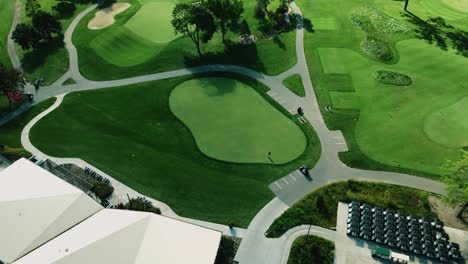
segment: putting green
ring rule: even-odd
[[[442,0],[446,5],[456,9],[461,12],[466,13],[468,14],[468,1],[464,0]]]
[[[461,147],[468,146],[468,97],[465,97],[454,104],[433,113],[425,120],[424,130],[430,139],[438,143],[448,147]]]
[[[131,31],[124,27],[116,27],[94,38],[89,44],[92,49],[103,59],[109,63],[121,67],[129,67],[143,63],[155,56],[161,47],[148,40],[141,38]]]
[[[458,6],[463,7],[463,4],[457,4],[467,0],[456,1],[458,0],[415,0],[414,2],[409,5],[414,4],[414,8],[422,8],[417,10],[419,10],[427,12],[429,16],[436,17],[440,16],[447,20],[454,20],[461,19],[468,16],[468,11],[463,12],[457,8]]]
[[[129,29],[139,36],[155,43],[167,43],[176,38],[171,22],[172,16],[172,11],[175,5],[170,2],[150,2],[143,5],[140,9],[124,26]]]
[[[295,159],[302,154],[306,146],[306,138],[300,128],[279,111],[263,99],[254,89],[239,81],[226,78],[201,78],[188,81],[181,84],[172,91],[169,101],[171,111],[184,123],[189,127],[200,150],[209,157],[225,161],[243,163],[272,163],[279,164],[286,163]],[[268,152],[271,152],[271,157],[268,157]]]

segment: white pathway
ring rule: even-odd
[[[308,227],[302,226],[294,228],[278,239],[267,239],[264,234],[273,221],[304,195],[320,187],[333,182],[354,178],[364,180],[379,181],[408,186],[438,193],[444,193],[444,187],[441,183],[409,175],[397,173],[371,171],[349,168],[339,160],[337,153],[348,150],[341,131],[332,131],[327,128],[321,114],[309,72],[304,49],[302,22],[301,11],[293,1],[290,6],[298,16],[298,27],[296,33],[296,44],[297,64],[285,72],[276,76],[268,76],[247,68],[231,65],[208,65],[117,80],[98,82],[86,80],[79,72],[78,57],[76,49],[72,42],[72,35],[76,26],[84,16],[95,9],[96,5],[91,6],[80,14],[74,19],[65,33],[64,39],[69,55],[69,61],[70,67],[67,73],[49,87],[43,87],[36,96],[36,103],[55,96],[57,100],[51,107],[33,119],[22,131],[21,141],[25,149],[42,159],[48,158],[59,164],[73,163],[81,167],[88,167],[93,169],[111,180],[116,190],[111,202],[117,202],[125,200],[126,195],[135,196],[141,195],[132,189],[84,161],[77,158],[64,158],[52,157],[38,150],[29,140],[30,129],[42,118],[55,109],[59,107],[65,95],[70,92],[121,86],[188,75],[196,73],[217,72],[221,71],[239,73],[255,79],[267,85],[272,91],[268,94],[292,112],[300,106],[305,110],[305,117],[314,128],[320,139],[322,152],[318,162],[311,172],[313,181],[304,181],[303,177],[295,180],[301,184],[288,184],[272,190],[277,196],[264,207],[255,217],[250,224],[247,230],[241,229],[230,230],[227,226],[181,217],[174,213],[168,205],[148,197],[155,205],[161,208],[164,215],[180,219],[221,231],[226,234],[244,238],[235,259],[241,263],[266,263],[270,264],[279,263],[286,263],[292,241],[300,235],[307,231]],[[293,74],[299,74],[303,82],[306,94],[304,98],[299,97],[282,85],[282,80]],[[336,241],[336,232],[318,227],[311,227],[311,233]],[[63,81],[71,77],[76,80],[78,84],[63,86]],[[10,57],[14,65],[19,62],[13,48]],[[14,23],[18,21],[16,15]]]

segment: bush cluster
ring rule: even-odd
[[[396,72],[381,70],[374,72],[374,78],[379,82],[386,84],[402,86],[407,86],[412,84],[412,80],[409,76]]]
[[[143,197],[136,197],[138,198],[133,198],[129,200],[126,204],[120,203],[113,207],[114,208],[119,209],[130,210],[134,211],[151,212],[157,214],[161,214],[161,210],[153,205],[152,202]]]
[[[386,42],[367,36],[361,43],[361,49],[368,55],[381,60],[388,61],[392,59],[393,58],[393,54],[389,46]]]
[[[304,224],[310,224],[328,228],[336,226],[338,203],[355,201],[364,202],[373,205],[397,210],[409,214],[413,214],[421,216],[434,216],[430,209],[428,199],[429,193],[417,190],[407,187],[379,183],[352,181],[335,183],[321,188],[313,192],[305,197],[290,208],[274,221],[267,232],[267,237],[279,237],[291,228]]]

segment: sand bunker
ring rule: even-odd
[[[111,6],[107,8],[105,8],[95,13],[95,17],[91,19],[88,23],[88,28],[93,30],[97,30],[102,29],[111,25],[115,22],[114,16],[124,11],[131,6],[129,3],[116,3]]]

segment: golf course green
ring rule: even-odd
[[[441,174],[441,167],[447,159],[456,160],[460,158],[460,149],[466,146],[466,136],[468,132],[463,116],[468,116],[468,109],[462,105],[466,103],[468,76],[466,72],[468,60],[449,38],[442,36],[439,45],[434,39],[430,40],[423,26],[413,17],[402,12],[404,2],[377,0],[372,3],[357,1],[329,0],[319,0],[312,2],[304,0],[297,0],[305,19],[309,19],[314,26],[315,19],[321,24],[324,19],[335,22],[338,26],[334,28],[321,26],[305,32],[305,48],[307,60],[322,113],[329,128],[343,130],[350,151],[339,154],[340,158],[349,165],[362,168],[405,172],[435,178]],[[416,0],[409,3],[409,9],[414,15],[426,20],[437,15],[444,17],[453,28],[441,27],[437,30],[453,32],[449,35],[457,36],[460,25],[468,25],[467,15],[448,6],[449,1],[435,0],[420,1]],[[396,72],[406,75],[413,80],[410,86],[398,86],[381,83],[374,79],[374,73],[381,70]],[[364,52],[362,45],[363,40],[370,37],[372,41]],[[372,56],[372,53],[384,54],[385,48],[392,56]],[[333,107],[332,112],[324,111],[327,104]]]
[[[129,0],[124,2],[130,4],[129,8],[115,16],[115,23],[105,28],[98,30],[92,30],[88,28],[88,22],[94,18],[99,9],[88,14],[79,22],[71,38],[78,51],[80,73],[89,80],[105,80],[118,79],[208,64],[232,64],[251,68],[271,75],[278,74],[290,68],[296,63],[295,48],[295,34],[294,30],[284,32],[272,39],[258,41],[252,44],[246,45],[240,43],[239,32],[227,32],[225,44],[222,40],[221,33],[217,32],[209,42],[201,44],[202,60],[198,55],[194,44],[190,38],[180,34],[176,35],[171,23],[172,17],[172,12],[175,2],[168,0]],[[245,12],[241,20],[246,28],[254,34],[261,34],[259,22],[255,17],[254,11],[256,4],[255,0],[243,1]],[[271,5],[271,11],[278,6],[279,2]]]
[[[125,26],[139,36],[150,41],[157,43],[166,43],[176,38],[174,30],[171,23],[172,17],[172,11],[175,5],[173,2],[150,2],[143,5],[140,9],[125,25]]]
[[[183,87],[188,84],[204,83],[208,80],[219,80],[203,78],[201,82],[194,76],[157,81],[128,86],[73,93],[66,96],[61,106],[41,120],[31,129],[30,138],[34,145],[47,154],[58,157],[78,157],[87,161],[138,192],[166,203],[179,215],[204,220],[226,224],[233,223],[237,226],[246,227],[255,215],[274,195],[268,188],[268,184],[298,168],[302,164],[314,165],[320,156],[320,144],[316,134],[309,125],[301,124],[271,99],[266,93],[269,89],[254,80],[236,75],[204,75],[198,77],[225,77],[230,79],[221,79],[223,84],[232,83],[239,90],[222,101],[237,103],[237,109],[242,109],[246,105],[256,112],[269,112],[270,121],[255,116],[260,113],[245,112],[233,113],[234,107],[226,107],[219,119],[226,117],[225,126],[229,118],[241,126],[251,126],[237,128],[245,131],[244,135],[232,135],[240,140],[235,148],[250,148],[246,139],[261,140],[261,136],[270,139],[271,146],[277,148],[270,134],[278,134],[287,131],[283,128],[279,131],[259,131],[257,126],[251,125],[248,120],[256,120],[266,127],[274,127],[278,122],[288,127],[293,126],[292,136],[285,134],[281,136],[292,141],[306,137],[306,147],[302,146],[301,153],[294,154],[292,150],[285,149],[288,156],[277,156],[284,159],[293,159],[295,155],[300,155],[288,164],[263,164],[233,163],[211,158],[201,152],[190,129],[171,112],[170,101],[177,99],[172,92],[184,92]],[[205,107],[203,113],[199,113],[198,117],[206,126],[222,133],[224,128],[214,128],[213,119],[203,116],[219,110]],[[193,107],[198,103],[204,104],[209,103],[209,98],[204,98],[200,92],[200,97],[186,107]],[[217,142],[219,154],[225,146],[223,142]],[[246,96],[245,103],[238,101],[238,96]],[[267,153],[262,152],[262,156],[251,158],[266,159]],[[213,106],[219,107],[215,102]]]
[[[265,101],[254,89],[239,81],[225,78],[202,78],[188,81],[181,84],[172,91],[169,102],[172,112],[184,123],[189,127],[201,152],[212,158],[231,162],[244,163],[269,163],[282,164],[292,161],[302,154],[306,146],[306,138],[298,126],[279,111]]]
[[[468,96],[447,107],[435,112],[428,116],[425,123],[424,130],[429,137],[431,139],[436,142],[448,147],[463,147],[468,146],[468,120],[467,116],[468,110]]]

